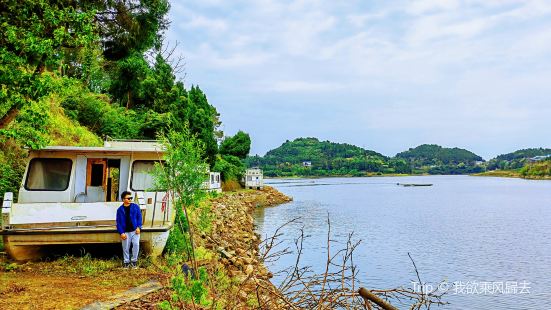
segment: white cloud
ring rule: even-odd
[[[515,132],[519,139],[537,124],[548,132],[551,126],[542,124],[551,117],[551,108],[544,105],[551,96],[551,58],[551,1],[538,0],[456,0],[397,1],[373,3],[306,0],[287,2],[272,0],[225,2],[209,0],[209,2],[191,1],[184,6],[174,2],[173,21],[180,27],[170,29],[168,36],[171,41],[180,41],[188,65],[190,84],[200,84],[209,90],[209,98],[222,111],[239,110],[240,105],[260,110],[250,111],[259,117],[258,122],[281,123],[298,137],[305,129],[285,123],[289,116],[279,119],[284,113],[278,110],[283,103],[310,106],[312,102],[318,104],[318,109],[293,109],[296,119],[334,115],[337,108],[348,113],[338,113],[340,129],[330,128],[330,122],[312,122],[308,134],[333,132],[337,135],[366,130],[376,140],[385,143],[384,131],[395,130],[405,137],[399,141],[415,140],[426,134],[445,142],[447,133],[450,137],[448,145],[460,140],[467,144],[469,137],[461,137],[463,130],[480,142],[503,149],[512,139],[501,138],[500,134]],[[221,113],[229,132],[237,124],[244,124],[239,113]],[[266,145],[271,141],[283,141],[288,138],[268,130],[256,136]],[[380,145],[381,150],[397,146]],[[263,110],[269,107],[270,112],[265,116]],[[536,139],[537,134],[525,138]],[[402,149],[414,145],[401,145]]]
[[[315,82],[301,81],[295,81],[292,80],[288,81],[277,81],[271,85],[266,85],[262,87],[265,91],[284,92],[306,92],[310,93],[314,92],[319,93],[335,91],[339,90],[344,88],[345,86],[340,84],[334,83]]]
[[[192,28],[203,28],[209,32],[218,33],[226,31],[228,28],[227,22],[221,19],[210,18],[210,19],[204,16],[193,16],[190,21],[185,22],[180,25],[181,28],[189,27]]]

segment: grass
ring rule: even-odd
[[[493,171],[488,171],[480,173],[472,174],[474,176],[482,176],[499,177],[520,178],[522,178],[522,176],[518,170],[491,170]]]
[[[50,145],[97,146],[101,146],[102,142],[100,138],[83,126],[66,116],[63,109],[59,104],[59,98],[53,96],[49,98],[50,110],[50,122],[48,130],[50,138]]]

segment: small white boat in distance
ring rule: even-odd
[[[161,145],[156,141],[124,140],[109,140],[101,147],[86,147],[52,146],[37,150],[32,150],[19,192],[17,204],[13,200],[13,193],[5,193],[2,208],[2,222],[0,233],[3,237],[4,246],[9,256],[16,260],[27,260],[36,259],[48,253],[48,246],[70,244],[95,244],[120,243],[120,237],[116,230],[115,218],[117,208],[121,205],[120,194],[126,190],[133,193],[134,200],[142,209],[143,227],[140,243],[144,252],[154,256],[160,255],[164,249],[174,217],[171,201],[166,191],[158,191],[152,190],[154,183],[151,173],[155,163],[162,161],[164,151]]]

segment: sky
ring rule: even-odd
[[[251,154],[262,155],[285,142],[300,137],[316,137],[321,140],[352,144],[390,156],[424,143],[465,148],[487,159],[522,148],[551,146],[551,1],[511,1],[505,0],[457,1],[439,0],[417,1],[323,1],[315,0],[293,1],[258,0],[252,1],[190,0],[172,1],[169,16],[171,24],[165,35],[165,44],[176,46],[175,53],[185,58],[185,70],[178,76],[187,87],[198,84],[221,115],[222,129],[226,135],[234,135],[239,129],[249,133],[252,139]]]

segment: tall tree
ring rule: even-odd
[[[0,3],[0,66],[0,84],[4,86],[0,92],[0,129],[5,128],[16,116],[24,105],[35,102],[52,91],[51,75],[47,71],[59,70],[63,57],[67,52],[83,48],[92,44],[97,38],[93,26],[94,11],[81,10],[74,2],[61,1],[5,0]]]
[[[220,154],[225,155],[232,155],[237,157],[241,159],[245,159],[250,152],[251,140],[249,134],[242,131],[238,131],[234,136],[226,138],[220,145]]]

